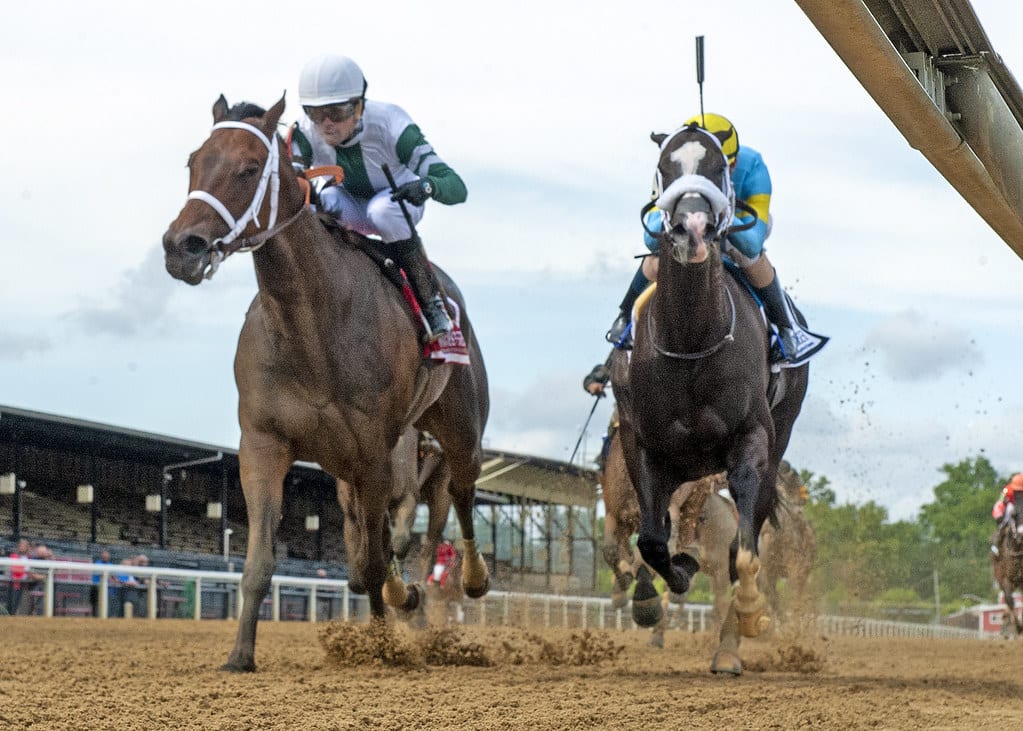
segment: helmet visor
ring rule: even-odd
[[[328,119],[332,122],[339,123],[346,121],[355,115],[358,103],[357,99],[340,103],[321,106],[304,106],[303,109],[308,117],[316,124],[321,124]]]

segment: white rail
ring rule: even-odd
[[[108,588],[115,586],[116,576],[128,574],[146,580],[146,586],[138,589],[146,596],[145,611],[134,614],[154,619],[158,616],[159,592],[167,590],[172,581],[178,591],[188,582],[194,582],[196,596],[191,618],[198,620],[203,617],[203,590],[227,592],[226,617],[237,618],[241,605],[241,573],[62,561],[49,561],[0,558],[3,584],[11,581],[12,566],[43,575],[43,616],[54,617],[55,586],[59,584],[93,585],[93,576],[98,577],[98,617],[109,618]],[[626,630],[636,628],[628,611],[612,609],[608,598],[491,591],[482,600],[462,600],[463,622],[484,625],[509,625]],[[284,594],[295,596],[304,606],[304,621],[315,622],[321,619],[344,619],[368,615],[368,598],[350,593],[347,581],[341,580],[273,575],[268,601],[270,621],[281,621]],[[998,636],[980,631],[937,625],[830,616],[820,616],[817,621],[820,630],[829,634],[868,637],[907,637],[976,639]],[[680,609],[675,605],[669,605],[669,611],[676,614],[673,625],[690,631],[704,631],[710,626],[712,606],[702,604],[686,604]],[[332,610],[324,617],[319,616],[318,607],[320,598],[331,600]]]

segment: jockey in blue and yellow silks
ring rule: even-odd
[[[695,123],[717,136],[728,162],[736,200],[744,203],[756,212],[756,221],[752,227],[730,233],[723,252],[743,269],[764,306],[768,318],[777,327],[780,343],[771,360],[788,367],[801,365],[820,350],[829,339],[809,332],[800,325],[764,249],[765,242],[771,232],[770,204],[772,187],[769,171],[759,152],[747,146],[740,147],[736,130],[729,120],[717,114],[703,114],[687,120],[684,125]],[[620,306],[621,312],[606,336],[611,343],[620,344],[631,319],[632,308],[641,293],[656,276],[656,257],[647,257],[636,273]],[[653,253],[658,252],[659,242],[650,232],[657,234],[663,229],[662,211],[655,208],[648,213],[645,222],[644,242]],[[733,225],[747,224],[754,220],[752,214],[737,209]]]

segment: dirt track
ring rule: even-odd
[[[451,633],[413,634],[403,627],[383,638],[365,626],[263,622],[259,628],[256,674],[234,675],[218,671],[232,644],[235,624],[228,622],[0,618],[0,729],[580,729],[637,727],[647,729],[1005,729],[1023,717],[1021,682],[1009,680],[1009,669],[1020,665],[1023,643],[998,641],[871,640],[815,637],[744,642],[747,671],[740,679],[709,674],[710,637],[670,631],[665,651],[646,647],[646,632],[602,633],[467,628]],[[483,663],[489,666],[451,665],[456,662]]]

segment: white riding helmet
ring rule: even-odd
[[[362,72],[358,65],[348,57],[334,54],[315,57],[305,64],[301,72],[299,83],[300,105],[305,106],[320,106],[343,103],[363,96],[366,88],[366,82]]]

